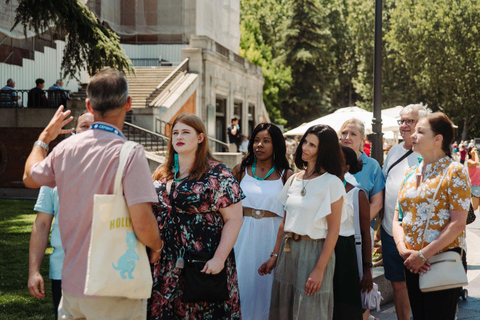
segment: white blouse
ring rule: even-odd
[[[293,232],[300,235],[307,235],[313,239],[322,239],[326,238],[328,232],[327,217],[331,212],[331,204],[343,197],[343,204],[341,222],[347,218],[346,207],[347,200],[344,186],[341,180],[336,176],[326,172],[318,177],[308,180],[299,179],[296,175],[291,176],[285,184],[278,198],[281,203],[284,204],[286,213],[284,232]],[[304,186],[306,191],[305,196],[301,197],[301,191]]]

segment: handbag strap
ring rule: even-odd
[[[443,174],[437,187],[431,202],[429,206],[425,228],[423,233],[422,242],[422,249],[424,244],[427,231],[429,226],[430,216],[433,210],[434,205],[434,201],[441,187],[442,183],[448,172],[450,165],[445,169],[445,170],[444,174]]]
[[[410,149],[401,157],[388,168],[386,176],[387,175],[388,177],[389,172],[398,164],[406,158],[411,154],[414,152],[412,151],[414,150]]]
[[[119,165],[116,173],[114,185],[114,194],[121,195],[123,194],[123,186],[121,181],[122,179],[123,173],[128,157],[130,153],[137,144],[138,143],[136,143],[132,141],[126,141],[123,145],[121,150],[120,152],[119,161]]]
[[[423,234],[421,248],[422,246],[423,249],[427,231],[429,227],[430,216],[433,210],[434,202],[442,183],[444,179],[448,173],[448,171],[451,165],[451,162],[447,168],[446,168],[444,173],[435,192],[429,207],[426,224],[425,227]],[[463,232],[463,247],[461,251],[461,258],[463,255],[463,248],[465,248],[465,229]]]

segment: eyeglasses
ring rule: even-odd
[[[407,125],[411,125],[415,123],[417,121],[413,119],[400,119],[398,120],[397,121],[398,125],[402,125],[404,123]]]

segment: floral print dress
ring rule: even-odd
[[[225,165],[210,161],[211,171],[198,180],[187,180],[177,183],[173,196],[176,213],[174,217],[166,186],[166,179],[154,182],[160,204],[152,206],[161,232],[161,236],[165,243],[161,258],[154,266],[153,273],[153,289],[152,296],[149,302],[149,319],[241,319],[237,277],[233,249],[225,263],[230,299],[220,303],[184,303],[182,299],[184,284],[184,277],[181,269],[175,267],[181,247],[188,251],[207,252],[214,253],[219,244],[224,224],[220,210],[240,201],[245,197],[231,171]],[[180,226],[174,225],[178,222]]]
[[[467,170],[464,166],[459,163],[454,162],[450,157],[446,156],[434,163],[426,165],[424,179],[421,184],[417,187],[417,179],[421,174],[423,167],[423,161],[418,167],[414,167],[407,171],[406,176],[413,170],[416,170],[408,179],[398,195],[398,201],[402,209],[404,215],[402,223],[405,235],[405,241],[408,249],[419,250],[426,246],[438,237],[442,230],[447,226],[450,221],[450,211],[457,210],[469,210],[470,202],[470,181]],[[445,178],[434,201],[433,209],[430,215],[430,220],[427,233],[425,238],[425,242],[422,247],[423,238],[429,207],[439,183],[444,173],[448,173]],[[462,246],[463,238],[461,233],[452,243],[441,250],[444,251]]]

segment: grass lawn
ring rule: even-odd
[[[50,246],[47,250],[47,253],[43,261],[41,269],[41,273],[44,278],[45,286],[46,298],[42,299],[37,299],[30,295],[27,285],[28,279],[28,255],[30,235],[33,223],[36,217],[34,213],[33,208],[35,201],[29,200],[0,200],[0,320],[9,319],[54,319],[53,307],[51,295],[51,283],[48,277],[48,272],[49,256],[53,250]]]

